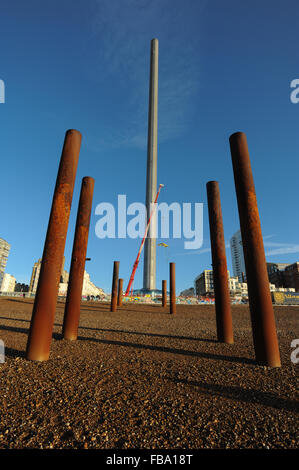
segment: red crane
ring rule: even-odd
[[[128,296],[130,292],[131,287],[133,283],[135,275],[139,262],[140,257],[147,235],[151,219],[154,212],[155,212],[156,206],[157,201],[162,187],[165,185],[161,184],[160,183],[159,187],[154,203],[155,204],[153,208],[149,217],[145,231],[145,233],[140,246],[136,259],[134,263],[131,275],[125,294],[125,296]]]

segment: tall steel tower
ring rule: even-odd
[[[154,202],[157,191],[157,135],[158,113],[158,39],[151,39],[150,71],[149,98],[148,129],[147,160],[146,198],[146,205],[148,217],[151,211],[150,208],[150,204]],[[144,266],[143,289],[152,290],[156,289],[156,239],[148,237],[145,242],[144,251]],[[157,219],[157,214],[155,211],[151,223],[151,227],[152,231],[156,227]]]

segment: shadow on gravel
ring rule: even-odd
[[[19,333],[23,333],[28,334],[29,332],[29,328],[14,327],[10,326],[2,325],[0,327],[0,331],[2,330],[11,331]],[[53,331],[52,338],[58,340],[62,339],[62,335],[58,333],[54,332]],[[31,323],[27,320],[21,320],[24,321]],[[57,325],[60,326],[62,325]]]
[[[25,351],[21,350],[17,350],[12,348],[6,347],[5,348],[5,356],[12,358],[20,357],[25,358]]]
[[[131,347],[137,349],[141,349],[150,350],[183,355],[216,360],[222,360],[230,362],[234,362],[246,364],[256,364],[256,362],[252,359],[242,357],[221,355],[180,349],[159,346],[147,345],[138,343],[117,341],[115,340],[108,340],[89,337],[78,336],[78,340],[96,342],[103,344],[108,344],[120,346]],[[24,328],[8,326],[1,325],[0,330],[4,330],[11,331],[28,334],[30,328]],[[60,333],[53,332],[53,338],[57,340],[63,339]]]
[[[12,331],[20,333],[24,333],[28,334],[29,330],[29,328],[14,327],[10,326],[2,325],[0,326],[0,330]]]
[[[17,321],[30,322],[30,320],[23,319],[19,318],[3,317],[0,316],[0,319],[8,320],[13,321]]]
[[[163,352],[183,355],[196,357],[209,359],[243,363],[252,365],[252,364],[256,365],[256,362],[252,359],[241,357],[220,355],[208,353],[171,348],[159,346],[147,345],[138,343],[120,342],[122,341],[109,340],[78,336],[78,340],[97,342],[104,344],[108,344],[128,347],[132,347],[136,349],[143,349]]]
[[[23,303],[32,304],[34,299],[26,298],[22,298],[16,299],[6,298],[8,299],[4,299],[9,302],[14,302]]]
[[[110,332],[121,333],[137,335],[153,337],[169,338],[173,339],[188,340],[193,340],[197,341],[208,342],[217,343],[217,340],[213,339],[199,338],[194,337],[178,336],[169,335],[154,333],[148,333],[125,330],[109,329],[95,328],[80,326],[79,329],[96,330],[94,331]]]
[[[195,381],[190,381],[183,379],[168,377],[168,380],[175,383],[180,383],[193,386],[198,387],[199,391],[209,395],[211,394],[245,402],[259,404],[270,407],[299,413],[299,402],[284,399],[272,393],[262,391],[254,389],[246,390],[240,387],[228,386],[213,384],[202,383]]]
[[[121,333],[144,336],[155,337],[168,338],[173,339],[186,340],[206,342],[217,343],[217,340],[204,338],[190,337],[182,336],[168,335],[156,333],[152,333],[138,332],[126,330],[108,329],[79,326],[79,331],[80,329],[87,330],[91,330],[105,332],[110,332]],[[27,330],[17,327],[6,326],[2,325],[0,329],[14,331],[22,332],[26,332]],[[0,317],[2,319],[13,321],[18,321],[30,323],[30,320],[20,319],[5,317]],[[54,326],[58,326],[62,327],[62,324],[54,323]]]

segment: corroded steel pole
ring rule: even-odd
[[[228,282],[227,266],[225,245],[223,225],[219,186],[217,181],[211,181],[206,184],[207,191],[209,218],[211,246],[213,273],[213,278],[215,298],[216,320],[218,341],[230,344],[234,344],[230,296]]]
[[[118,287],[119,267],[119,261],[114,261],[113,276],[112,284],[111,301],[111,306],[110,311],[112,312],[116,312],[117,308],[117,301]]]
[[[26,354],[27,359],[40,361],[44,361],[49,358],[55,312],[66,238],[70,212],[81,141],[81,133],[76,130],[68,130],[66,133],[55,187],[43,254],[41,267],[32,315],[27,345]]]
[[[167,282],[166,280],[162,280],[162,307],[166,308],[165,307],[167,306]]]
[[[62,331],[64,339],[72,340],[76,340],[78,335],[78,328],[80,316],[80,309],[82,294],[86,256],[91,212],[94,186],[94,179],[90,177],[84,177],[82,180],[80,197],[79,202],[73,246],[69,279]]]
[[[123,287],[123,279],[121,278],[119,278],[118,283],[118,293],[117,302],[117,306],[122,306]]]
[[[170,314],[175,314],[176,312],[176,302],[175,283],[175,263],[170,263]]]
[[[280,367],[281,363],[272,302],[269,285],[263,241],[252,172],[246,137],[244,133],[238,132],[230,136],[230,144],[236,191],[245,263],[252,328],[255,353],[257,362],[267,366]]]

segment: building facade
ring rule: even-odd
[[[198,296],[214,296],[213,271],[211,270],[205,270],[195,279],[194,283],[195,295]],[[236,297],[248,298],[248,288],[246,282],[240,282],[237,276],[231,277],[228,270],[228,285],[231,298],[232,297]],[[291,287],[277,287],[273,284],[269,283],[269,287],[271,292],[277,291],[282,292],[295,292],[295,288]]]
[[[103,295],[104,293],[104,291],[100,288],[98,288],[95,284],[91,282],[90,277],[90,276],[85,270],[84,275],[84,277],[82,293],[83,296],[94,296]]]
[[[289,288],[293,288],[297,292],[299,292],[299,262],[295,262],[295,263],[288,265],[285,269],[283,273],[284,277],[284,287]]]
[[[288,265],[288,263],[268,263],[267,261],[267,269],[269,280],[269,282],[273,284],[277,287],[284,287],[284,271],[285,269]]]
[[[267,263],[267,269],[268,273],[269,281],[277,287],[275,288],[294,289],[297,293],[299,290],[299,261],[291,264],[285,263]]]
[[[6,241],[4,239],[0,238],[0,286],[2,286],[2,283],[6,266],[9,253],[11,245]]]
[[[104,294],[104,291],[96,286],[90,280],[90,275],[85,271],[84,270],[84,275],[82,291],[82,296],[92,296],[97,297],[95,296],[101,295],[100,296]],[[67,296],[68,284],[68,279],[69,275],[65,270],[65,276],[61,283],[59,285],[59,295],[63,296]]]
[[[7,273],[4,273],[1,286],[1,292],[14,292],[15,289],[16,279],[15,277]]]
[[[29,291],[32,293],[36,293],[39,278],[42,260],[41,258],[36,262],[35,261],[34,265],[32,269],[32,273],[29,287]],[[64,269],[65,257],[63,257],[63,262],[60,281],[62,283],[67,283],[68,281],[68,272]]]
[[[200,296],[213,295],[214,293],[213,272],[212,270],[205,270],[198,276],[197,276],[194,282],[194,288],[195,294],[196,296]]]
[[[230,295],[233,296],[240,295],[238,296],[246,297],[248,296],[248,292],[247,283],[245,282],[240,282],[238,278],[239,277],[229,277],[228,279]]]
[[[42,259],[38,259],[38,261],[34,263],[32,270],[32,273],[29,288],[29,292],[35,293],[37,288],[38,281],[40,272],[41,264]]]
[[[242,239],[240,230],[234,234],[230,240],[230,245],[232,260],[232,264],[234,277],[238,277],[239,282],[246,282],[246,273],[244,257],[243,250]]]

